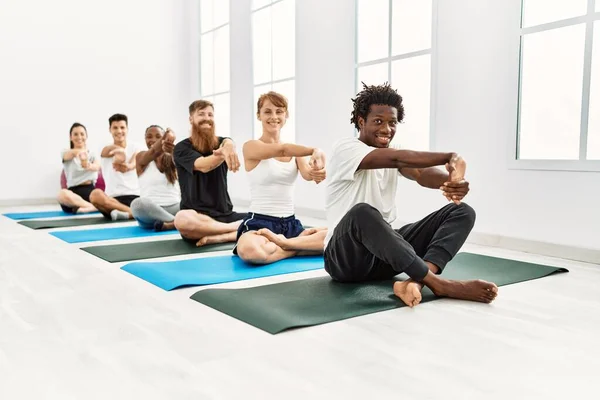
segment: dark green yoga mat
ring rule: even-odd
[[[235,243],[212,244],[196,248],[195,243],[191,243],[181,239],[175,239],[173,240],[155,241],[147,242],[97,246],[85,247],[81,249],[106,261],[110,262],[131,261],[145,259],[210,252],[214,251],[233,250]]]
[[[117,221],[109,220],[101,216],[101,217],[72,218],[49,220],[27,220],[17,222],[32,229],[43,229],[60,228],[69,227],[90,225],[105,224],[116,222],[128,222],[123,220]]]
[[[288,329],[317,325],[382,311],[403,307],[403,303],[393,295],[392,288],[393,280],[363,283],[340,283],[332,281],[330,277],[314,278],[243,289],[204,289],[192,295],[192,299],[272,334],[278,333]],[[567,269],[534,264],[461,252],[446,267],[443,276],[448,279],[481,279],[493,282],[500,286],[544,277],[557,272],[568,272]],[[422,302],[432,301],[438,298],[428,289],[424,287]]]

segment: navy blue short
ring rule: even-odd
[[[293,238],[299,236],[305,229],[300,221],[294,215],[286,217],[275,217],[267,215],[250,212],[242,222],[237,231],[236,243],[243,233],[250,231],[256,231],[263,228],[267,228],[276,234],[281,234],[288,238]],[[237,246],[234,250],[234,254],[237,254]]]

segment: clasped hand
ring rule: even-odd
[[[326,179],[326,167],[325,169],[326,162],[326,158],[325,153],[320,150],[315,150],[312,155],[309,161],[309,165],[311,168],[309,172],[309,176],[317,185]]]

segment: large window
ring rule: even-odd
[[[368,85],[378,85],[389,82],[403,98],[405,109],[405,119],[403,124],[399,125],[394,142],[406,148],[425,150],[430,147],[430,127],[432,31],[433,21],[432,0],[357,0],[357,54],[356,83],[358,91],[362,89],[362,82]]]
[[[256,102],[260,95],[271,90],[281,93],[288,99],[290,117],[282,131],[281,140],[285,142],[295,142],[295,80],[295,0],[252,0],[252,32],[254,92],[253,111],[256,116]],[[259,121],[255,118],[254,137],[258,139],[262,134],[262,127]]]
[[[577,170],[598,169],[600,157],[600,72],[600,0],[571,0],[565,1],[523,0],[522,4],[519,115],[517,138],[512,154],[521,167],[528,168]]]
[[[219,136],[230,136],[230,54],[229,15],[229,0],[200,0],[200,92],[201,98],[211,101],[215,107],[215,123],[216,131]]]

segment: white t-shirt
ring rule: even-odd
[[[136,170],[134,169],[124,173],[114,170],[113,165],[113,157],[102,157],[101,162],[103,176],[105,183],[105,193],[111,197],[127,195],[140,195],[139,183]],[[125,151],[126,155],[126,163],[130,162],[131,158],[134,154],[144,150],[138,143],[128,141]]]
[[[77,186],[87,181],[92,181],[92,185],[97,181],[98,175],[98,171],[90,171],[83,168],[79,157],[75,157],[68,161],[63,161],[63,169],[65,173],[67,188]],[[96,157],[93,151],[88,149],[87,152],[88,161],[91,165],[95,161]],[[73,149],[64,149],[61,153],[61,160],[64,156],[64,154]]]
[[[349,138],[337,141],[327,166],[326,212],[328,229],[328,233],[324,241],[326,247],[333,234],[335,228],[347,212],[355,205],[359,203],[366,203],[379,210],[385,221],[391,224],[396,218],[396,207],[395,202],[399,173],[397,169],[385,169],[357,170],[360,163],[370,152],[376,149],[367,145],[356,138]]]

